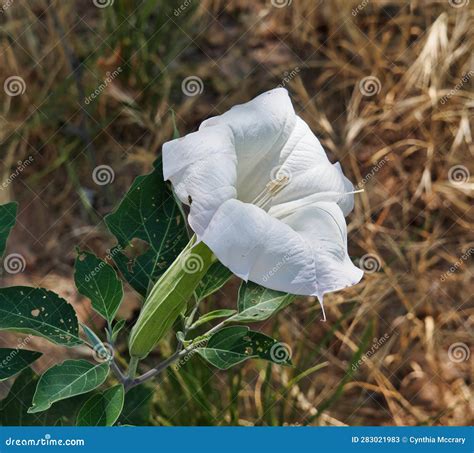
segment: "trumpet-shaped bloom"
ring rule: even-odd
[[[347,253],[347,231],[345,217],[354,207],[353,186],[343,174],[339,163],[331,164],[318,140],[303,120],[296,115],[286,89],[273,89],[244,104],[235,106],[225,113],[204,121],[198,131],[163,144],[163,166],[164,178],[171,181],[177,195],[182,202],[190,206],[189,223],[199,239],[209,247],[221,262],[242,279],[251,281],[271,289],[299,295],[316,295],[321,301],[324,293],[338,290],[358,283],[362,277],[362,271],[353,265]]]

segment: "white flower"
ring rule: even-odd
[[[241,278],[272,289],[299,295],[316,295],[321,301],[324,293],[341,289],[358,283],[364,273],[352,264],[347,253],[347,230],[344,216],[352,210],[354,202],[353,186],[343,174],[339,163],[331,164],[318,140],[303,120],[296,115],[286,90],[279,88],[267,92],[244,104],[235,106],[224,114],[204,121],[198,131],[163,144],[163,164],[164,178],[171,181],[179,199],[190,206],[189,223],[200,241],[204,242],[224,265]]]

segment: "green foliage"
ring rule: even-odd
[[[117,238],[118,244],[110,252],[121,273],[134,289],[145,297],[153,284],[173,262],[188,242],[188,236],[184,220],[174,199],[163,179],[161,167],[159,163],[154,171],[147,175],[137,177],[116,210],[106,217],[106,223],[111,233]],[[130,259],[123,251],[136,239],[147,242],[148,250]]]
[[[238,301],[238,309],[239,313],[232,317],[230,321],[237,322],[253,322],[266,320],[273,315],[290,304],[295,299],[294,295],[284,293],[268,289],[251,282],[247,283],[243,282],[240,287]]]
[[[78,324],[76,315],[72,306],[54,292],[41,288],[34,288],[23,286],[0,288],[0,330],[9,330],[41,336],[55,343],[70,347],[81,344],[82,340],[78,336]]]
[[[123,408],[125,394],[123,385],[120,384],[110,388],[104,392],[92,395],[84,404],[79,411],[76,424],[79,426],[112,426],[117,420]]]
[[[87,397],[87,394],[80,395],[55,403],[49,410],[38,413],[28,413],[28,408],[32,400],[38,380],[38,376],[28,367],[16,378],[8,394],[4,399],[0,401],[0,426],[50,426],[59,424],[70,426],[74,424],[76,414],[76,410],[84,401]]]
[[[233,276],[232,272],[218,261],[213,263],[208,271],[197,287],[195,292],[197,300],[200,301],[204,299],[218,290]]]
[[[119,419],[118,424],[125,425],[134,425],[141,426],[150,425],[151,413],[151,405],[154,392],[154,389],[146,385],[142,385],[133,388],[126,393],[123,409]]]
[[[283,365],[291,365],[291,353],[287,348],[287,346],[268,336],[259,332],[251,331],[247,326],[234,326],[221,329],[213,335],[209,340],[205,347],[195,349],[200,355],[210,363],[220,369],[225,370],[246,360],[252,358],[259,358]]]
[[[39,352],[21,349],[5,348],[0,348],[0,381],[4,380],[18,373],[35,361],[43,354]]]
[[[49,409],[54,402],[77,395],[89,392],[102,384],[107,377],[109,370],[108,363],[94,364],[84,360],[67,360],[62,363],[54,366],[46,371],[41,377],[38,383],[33,399],[33,403],[27,412],[32,413],[40,412]]]
[[[92,303],[92,307],[103,317],[110,322],[113,320],[123,298],[123,290],[122,283],[118,278],[114,269],[108,264],[89,252],[79,252],[75,262],[75,283],[80,293],[90,299]]]
[[[236,313],[236,310],[226,309],[218,309],[220,310],[215,310],[203,315],[190,327],[195,328],[199,326],[216,319],[229,317]]]
[[[0,206],[0,257],[3,256],[4,250],[5,252],[6,242],[11,230],[16,222],[17,207],[17,203],[11,202]]]

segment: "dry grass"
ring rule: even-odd
[[[19,160],[31,155],[36,159],[0,196],[21,201],[22,210],[12,249],[23,253],[28,262],[26,273],[36,282],[53,270],[71,279],[73,247],[80,242],[102,253],[110,240],[97,220],[113,206],[135,175],[146,171],[173,129],[169,109],[174,108],[181,133],[190,131],[205,118],[282,83],[291,91],[297,109],[321,140],[333,160],[338,160],[354,182],[364,189],[349,220],[350,254],[356,262],[369,253],[380,267],[355,288],[326,297],[327,323],[320,322],[320,309],[313,300],[300,300],[264,327],[292,346],[296,369],[270,368],[253,363],[231,374],[213,374],[206,366],[189,364],[156,389],[154,423],[191,424],[305,424],[408,425],[427,424],[464,425],[473,423],[473,362],[468,358],[457,361],[449,349],[460,342],[465,353],[472,352],[474,313],[472,297],[472,225],[473,158],[472,125],[474,61],[471,54],[474,43],[472,2],[458,8],[445,1],[326,1],[294,0],[288,7],[274,8],[270,2],[203,0],[195,12],[191,7],[178,15],[145,14],[131,2],[115,0],[117,13],[78,5],[82,2],[38,2],[34,7],[17,0],[0,19],[0,81],[15,73],[26,80],[26,94],[16,97],[2,96],[0,138],[4,181]],[[345,382],[343,395],[334,394],[369,323],[374,323],[365,350],[381,343]],[[117,178],[108,191],[98,190],[91,180],[91,170],[100,162],[113,166]],[[124,70],[89,107],[82,99],[95,89],[106,73],[120,66]],[[185,97],[180,88],[182,79],[190,75],[198,75],[205,84],[201,96]],[[226,306],[235,303],[235,282],[209,304]],[[376,91],[369,97],[360,82],[369,76]],[[315,410],[325,401],[331,403],[321,415]],[[170,398],[178,388],[187,390],[180,398]],[[81,194],[92,200],[93,209],[81,201]],[[70,72],[82,60],[82,71]]]

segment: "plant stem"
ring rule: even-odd
[[[139,358],[132,356],[129,363],[128,372],[128,379],[134,379],[136,373],[139,360]]]

